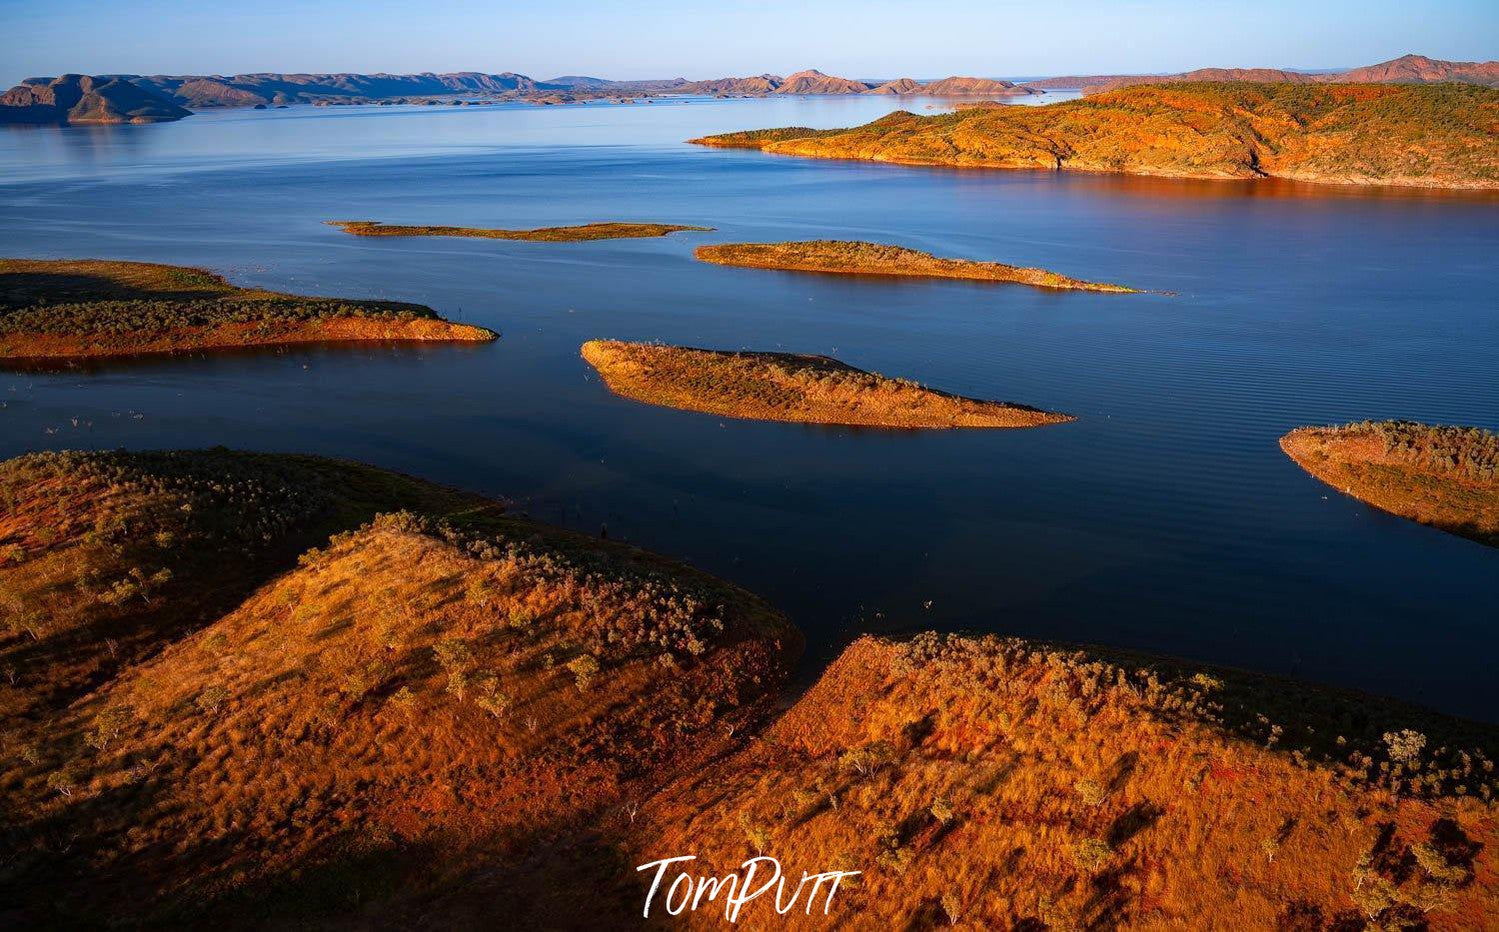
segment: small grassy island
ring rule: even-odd
[[[1300,466],[1320,480],[1353,497],[1390,513],[1492,546],[1499,546],[1499,435],[1477,428],[1434,426],[1405,421],[1359,422],[1339,427],[1312,427],[1296,429],[1280,439],[1281,448]]]
[[[823,130],[795,127],[731,133],[690,140],[708,146],[757,149],[785,155],[955,167],[1064,170],[1195,178],[1254,179],[1274,177],[1321,183],[1499,189],[1499,147],[1494,144],[1494,122],[1499,110],[1499,88],[1450,84],[1260,84],[1241,82],[1193,82],[1130,87],[1041,107],[972,108],[926,117],[898,111],[861,127]]]
[[[353,235],[400,237],[436,236],[497,239],[538,242],[575,242],[614,239],[662,237],[675,232],[712,232],[712,227],[650,223],[609,222],[529,229],[501,229],[443,226],[398,225],[372,221],[327,221],[333,226]]]
[[[485,328],[446,321],[426,306],[401,302],[302,296],[236,287],[217,275],[200,269],[156,264],[97,260],[0,260],[0,360],[37,360],[105,357],[317,342],[364,341],[438,342],[486,342],[497,336]]]
[[[1114,284],[1083,281],[1042,269],[1018,267],[996,262],[943,258],[905,247],[858,241],[815,240],[810,241],[771,243],[738,243],[701,246],[694,253],[701,261],[730,266],[837,274],[937,278],[1024,284],[1039,288],[1117,293],[1136,293],[1136,289]]]
[[[582,345],[582,357],[599,372],[610,390],[624,397],[662,406],[745,419],[896,428],[1014,428],[1033,427],[1072,421],[1073,417],[1009,403],[978,400],[937,391],[903,379],[895,379],[858,369],[827,357],[784,353],[719,351],[641,343],[595,340]]]

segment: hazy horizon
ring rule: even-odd
[[[909,6],[885,0],[829,0],[815,5],[731,0],[706,13],[682,0],[646,0],[625,10],[590,1],[554,8],[505,10],[458,0],[434,0],[417,10],[391,0],[339,0],[310,9],[287,0],[269,0],[253,9],[198,9],[186,20],[180,6],[152,0],[126,8],[93,0],[62,0],[12,21],[13,48],[0,79],[7,87],[26,77],[66,73],[223,74],[266,72],[517,72],[541,80],[563,75],[585,75],[620,80],[722,77],[812,69],[856,78],[935,77],[957,74],[999,77],[1036,77],[1068,74],[1169,73],[1204,67],[1255,67],[1324,70],[1362,66],[1412,53],[1453,60],[1492,60],[1499,45],[1499,6],[1470,0],[1449,1],[1435,16],[1429,7],[1340,1],[1311,7],[1280,0],[1259,4],[1252,12],[1184,0],[1144,0],[1126,5],[1087,0],[1059,3],[1040,16],[1030,4],[951,0],[940,17],[910,14]],[[1348,22],[1358,22],[1359,34],[1349,35]]]

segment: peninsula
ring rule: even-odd
[[[493,330],[443,320],[429,307],[401,302],[301,296],[233,286],[218,275],[199,269],[156,264],[95,260],[38,260],[0,259],[0,360],[9,362],[169,353],[315,342],[374,341],[423,342],[485,342],[497,338]]]
[[[1317,183],[1499,189],[1499,138],[1494,129],[1499,110],[1499,90],[1469,85],[1192,83],[1137,86],[1047,106],[974,109],[923,117],[900,111],[857,128],[821,130],[793,127],[725,134],[691,140],[706,146],[759,149],[774,154],[936,166],[1111,172],[1172,177],[1235,179],[1283,178]]]
[[[1079,280],[1042,269],[1018,267],[996,262],[941,258],[916,250],[892,245],[855,241],[820,240],[759,244],[745,243],[699,246],[694,255],[701,261],[730,266],[835,274],[954,279],[1022,284],[1044,289],[1077,290],[1113,293],[1137,293],[1135,289],[1120,285]]]
[[[937,391],[904,379],[895,379],[857,369],[829,357],[766,352],[732,352],[596,339],[581,346],[582,357],[599,372],[608,388],[623,397],[661,406],[744,419],[912,429],[1035,427],[1072,421],[1073,417],[1014,404],[973,399]]]
[[[373,237],[403,237],[436,236],[481,238],[541,242],[568,242],[613,239],[662,237],[674,232],[712,232],[712,227],[650,223],[608,222],[529,229],[504,229],[440,226],[424,226],[387,224],[376,221],[329,221],[327,223],[353,235]]]
[[[1492,546],[1499,546],[1499,435],[1478,428],[1435,426],[1406,421],[1367,421],[1336,427],[1302,427],[1280,438],[1283,451],[1310,474],[1342,492],[1381,510]]]

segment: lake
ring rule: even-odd
[[[803,160],[683,145],[689,136],[773,125],[856,125],[903,106],[925,113],[927,102],[866,97],[670,101],[639,105],[313,108],[208,112],[171,125],[0,130],[0,255],[144,260],[211,267],[238,283],[302,292],[412,300],[503,333],[486,347],[306,349],[193,357],[0,376],[0,456],[41,449],[225,446],[346,456],[512,500],[516,511],[671,554],[749,587],[785,610],[808,637],[805,681],[860,632],[974,630],[1146,650],[1358,688],[1498,721],[1499,552],[1375,511],[1310,478],[1278,451],[1277,437],[1294,426],[1388,417],[1499,427],[1499,198],[1434,192],[930,169]],[[1074,413],[1076,423],[1023,431],[902,432],[745,422],[646,406],[611,396],[577,354],[582,341],[602,337],[820,354],[956,392]],[[1048,293],[1019,286],[844,279],[712,266],[692,260],[698,243],[848,237],[1049,269],[1173,294]],[[716,233],[577,244],[351,237],[323,224],[332,219],[512,227],[623,220],[709,225]]]

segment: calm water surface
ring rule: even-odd
[[[1499,427],[1499,200],[1309,187],[933,170],[799,160],[682,145],[692,135],[762,126],[858,124],[903,104],[887,99],[789,99],[576,107],[352,108],[208,113],[162,126],[0,131],[0,256],[125,258],[207,266],[246,284],[314,293],[408,299],[502,331],[503,339],[485,348],[319,349],[181,359],[42,374],[0,373],[0,455],[54,448],[229,446],[347,456],[508,498],[533,516],[643,544],[736,580],[782,606],[809,637],[808,676],[860,631],[972,629],[1145,649],[1394,694],[1472,716],[1498,720],[1499,552],[1382,514],[1318,484],[1280,454],[1275,440],[1292,426],[1389,416]],[[818,353],[963,393],[1076,413],[1078,423],[1035,430],[907,433],[741,422],[644,406],[610,396],[578,356],[579,343],[597,337]],[[1018,287],[852,280],[704,266],[690,257],[700,242],[857,237],[1126,283],[1175,295],[1052,294]],[[585,244],[355,239],[322,224],[328,219],[507,227],[639,219],[714,226],[716,233]]]

